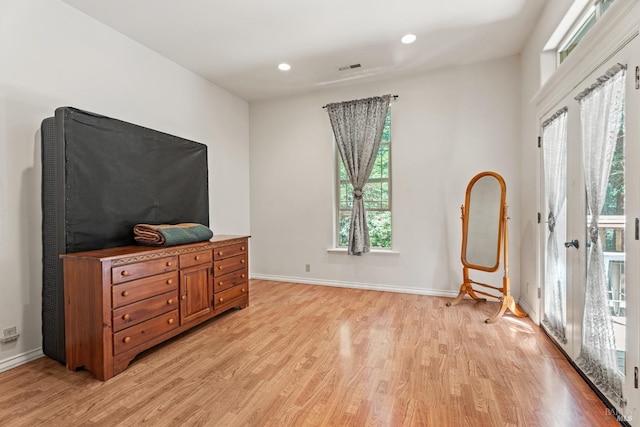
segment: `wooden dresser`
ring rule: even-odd
[[[155,248],[142,246],[129,246],[61,255],[64,266],[65,327],[66,368],[74,371],[83,366],[97,378],[104,381],[125,370],[131,361],[137,354],[233,307],[246,308],[249,303],[248,270],[248,236],[221,236],[213,236],[210,241],[170,247]]]

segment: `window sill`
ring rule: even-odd
[[[371,254],[390,255],[398,255],[401,253],[399,252],[394,250],[386,249],[371,249],[369,253]],[[348,252],[347,248],[328,248],[327,251],[328,253],[339,254],[343,254],[347,256]]]

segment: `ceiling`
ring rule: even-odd
[[[471,63],[519,54],[547,0],[317,0],[313,1],[295,0],[63,0],[63,1],[247,101],[267,99],[302,93],[329,87],[414,74],[434,69]],[[414,44],[403,45],[399,39],[406,33],[418,35]],[[284,72],[277,69],[280,62],[290,63],[291,70]],[[361,64],[360,68],[341,71],[337,69],[353,64]]]

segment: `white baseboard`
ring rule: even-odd
[[[38,348],[6,359],[0,360],[0,373],[8,370],[14,368],[32,361],[44,356],[42,348]]]
[[[525,311],[535,325],[540,325],[540,320],[538,316],[538,313],[534,310],[525,302],[521,300],[519,302],[518,300],[518,305]]]
[[[314,279],[286,276],[277,276],[251,273],[251,279],[275,281],[288,282],[315,285],[358,289],[373,290],[391,292],[414,294],[422,295],[446,297],[454,297],[458,295],[458,290],[452,291],[447,291],[427,289],[417,289],[412,287],[408,287],[387,285],[366,283],[338,281],[319,279]]]

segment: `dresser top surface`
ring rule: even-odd
[[[186,251],[190,252],[195,250],[215,248],[227,244],[232,244],[251,237],[247,235],[217,235],[206,241],[188,244],[172,246],[151,246],[133,245],[102,249],[73,253],[61,254],[59,258],[74,258],[97,259],[103,260],[112,259],[116,259],[124,257],[129,257],[133,255],[142,255],[149,253],[165,252],[167,256],[178,255]]]

